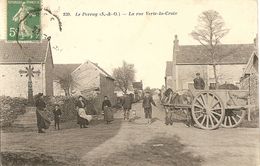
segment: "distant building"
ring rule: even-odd
[[[166,87],[174,90],[187,89],[194,89],[193,82],[196,73],[200,73],[201,76],[204,80],[208,87],[215,87],[215,82],[214,75],[211,58],[207,56],[204,46],[200,45],[179,45],[179,41],[176,34],[175,38],[173,50],[173,57],[172,61],[168,61],[166,64],[165,83]],[[254,49],[254,44],[222,44],[217,47],[216,54],[217,60],[218,62],[216,67],[217,71],[218,79],[220,84],[229,83],[239,86],[240,82],[240,78],[252,53]]]
[[[59,84],[59,77],[66,75],[70,73],[73,81],[70,94],[75,95],[82,95],[86,97],[95,98],[95,106],[97,109],[101,109],[101,104],[104,98],[104,96],[108,96],[113,104],[114,104],[116,100],[116,96],[114,93],[115,86],[114,85],[114,78],[104,70],[97,64],[90,61],[87,61],[81,64],[59,64],[55,65],[55,79],[53,85],[54,83],[55,91],[55,95],[65,95],[64,91]]]
[[[142,99],[143,95],[143,85],[142,80],[139,82],[133,82],[132,84],[134,91],[134,101],[136,102]]]
[[[139,82],[133,82],[132,85],[134,90],[138,90],[142,91],[143,89],[143,85],[142,80]]]
[[[28,61],[30,57],[31,61],[31,64],[33,68],[33,71],[38,71],[40,74],[34,74],[34,77],[32,77],[33,89],[33,93],[34,95],[40,92],[45,95],[52,96],[53,94],[53,63],[51,47],[49,40],[42,40],[41,42],[33,43],[21,43],[21,48],[18,43],[14,42],[12,43],[1,40],[0,43],[0,95],[10,96],[15,97],[28,97],[28,77],[26,77],[26,74],[20,74],[19,71],[22,70],[26,71],[29,64]]]

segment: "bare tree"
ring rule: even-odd
[[[124,94],[126,94],[129,87],[131,85],[135,78],[135,72],[136,72],[133,64],[129,64],[124,61],[122,67],[119,67],[113,70],[113,76],[115,79],[116,86],[121,89]]]
[[[218,78],[216,68],[217,63],[218,64],[219,60],[223,58],[224,57],[217,57],[216,52],[217,52],[217,48],[220,43],[220,41],[229,31],[229,29],[225,28],[225,24],[223,19],[220,14],[216,11],[212,10],[207,10],[209,11],[205,11],[199,16],[198,20],[198,24],[195,28],[191,33],[191,36],[201,44],[206,49],[207,55],[208,56],[210,57],[213,68],[214,73],[214,77],[216,85],[217,88],[219,83]]]
[[[65,94],[65,96],[70,96],[71,86],[73,85],[71,85],[73,81],[72,79],[72,75],[71,77],[70,73],[67,74],[62,76],[58,76],[58,82],[63,90],[64,90]]]

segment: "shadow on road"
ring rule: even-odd
[[[190,152],[184,151],[185,146],[179,142],[180,138],[176,136],[166,138],[164,137],[158,137],[140,145],[135,145],[122,152],[112,154],[106,158],[99,159],[99,161],[95,161],[95,163],[91,163],[88,165],[104,165],[108,166],[123,165],[130,165],[128,166],[141,165],[145,166],[152,165],[176,166],[200,166],[203,161],[202,157],[198,156],[194,156],[194,154]]]

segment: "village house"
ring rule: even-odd
[[[253,48],[255,48],[251,55],[247,64],[246,65],[245,69],[241,78],[241,89],[244,89],[249,90],[250,94],[251,98],[250,96],[251,104],[259,105],[259,93],[258,95],[259,89],[259,85],[258,62],[258,54],[257,39],[255,39],[254,45],[255,47]]]
[[[200,73],[206,84],[206,88],[210,87],[214,89],[215,85],[214,73],[212,64],[212,60],[206,53],[204,46],[200,45],[179,45],[179,41],[177,35],[175,35],[173,50],[173,57],[172,61],[166,62],[165,84],[166,88],[172,88],[173,90],[190,89],[194,89],[193,83],[196,73]],[[233,84],[240,87],[240,79],[242,74],[251,55],[254,50],[254,44],[222,44],[218,46],[216,52],[217,70],[218,80],[220,85],[226,83]]]
[[[20,43],[20,45],[15,42],[7,42],[1,39],[0,44],[0,95],[15,97],[28,97],[28,78],[26,74],[29,64],[29,57],[31,60],[31,64],[33,71],[32,83],[33,85],[33,93],[34,95],[41,92],[45,95],[52,96],[53,94],[53,63],[51,47],[49,40],[42,40],[41,42],[29,43]]]
[[[54,93],[56,95],[65,95],[65,93],[61,86],[59,84],[59,77],[65,76],[69,74],[71,75],[73,83],[71,83],[71,90],[70,92],[72,96],[76,96],[81,95],[87,98],[92,98],[96,101],[95,102],[94,104],[96,109],[101,110],[101,105],[104,98],[104,96],[108,96],[110,99],[112,103],[112,105],[115,104],[116,99],[116,95],[114,93],[115,86],[114,85],[114,78],[104,70],[97,64],[92,62],[88,60],[88,61],[85,62],[81,64],[56,64],[55,67],[55,78],[53,83],[55,88]]]

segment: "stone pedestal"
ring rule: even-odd
[[[26,107],[26,111],[25,114],[21,115],[14,121],[13,126],[20,127],[35,127],[37,126],[36,111],[36,107]]]

